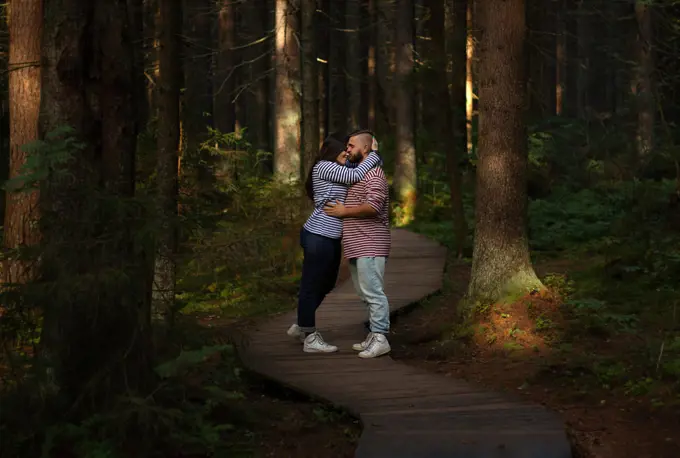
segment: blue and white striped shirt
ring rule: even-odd
[[[362,180],[368,171],[381,163],[381,158],[377,153],[371,152],[355,169],[330,161],[319,161],[314,167],[312,173],[312,179],[314,198],[314,210],[304,225],[304,229],[315,234],[335,239],[342,238],[342,219],[327,215],[323,210],[324,205],[330,201],[338,201],[344,203],[348,190],[348,186]]]

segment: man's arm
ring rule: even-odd
[[[351,217],[358,218],[364,218],[375,217],[377,213],[376,209],[368,203],[364,203],[360,205],[351,207],[347,207],[343,204],[337,201],[333,203],[329,202],[324,206],[324,212],[330,216],[341,218],[347,218]]]
[[[377,176],[373,176],[367,179],[367,197],[366,201],[360,205],[351,207],[347,207],[337,201],[334,204],[329,202],[325,205],[324,210],[328,215],[343,218],[353,217],[356,218],[368,218],[377,216],[385,203],[388,196],[388,186],[384,179]]]
[[[378,214],[383,208],[389,197],[389,190],[387,182],[382,174],[378,175],[372,175],[367,179],[366,194],[366,200],[365,204],[371,206],[375,212],[374,216]]]
[[[342,218],[371,218],[377,215],[378,213],[370,204],[366,203],[364,204],[358,205],[355,207],[345,207]]]

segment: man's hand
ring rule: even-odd
[[[378,151],[378,142],[376,138],[374,137],[372,137],[372,143],[371,150],[374,151]]]
[[[328,202],[324,207],[324,211],[327,215],[342,218],[347,215],[346,207],[341,203],[336,200],[335,203]]]
[[[335,203],[328,202],[324,207],[324,211],[327,215],[339,218],[368,218],[377,216],[378,212],[367,202],[357,206],[347,207],[336,200]]]

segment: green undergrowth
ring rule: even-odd
[[[299,232],[305,213],[300,185],[273,182],[260,172],[249,145],[232,134],[224,136],[214,131],[209,153],[220,167],[212,188],[206,189],[194,182],[197,156],[183,156],[183,175],[180,181],[179,217],[176,223],[180,244],[178,263],[176,321],[182,328],[171,330],[166,341],[158,342],[157,349],[165,350],[155,358],[156,380],[149,380],[151,391],[121,396],[106,403],[105,410],[89,408],[82,414],[65,407],[63,412],[46,412],[45,387],[41,380],[33,380],[28,374],[40,373],[36,350],[40,344],[40,315],[18,307],[2,310],[3,356],[0,360],[0,392],[2,407],[0,434],[2,456],[117,458],[236,456],[257,456],[262,441],[275,442],[287,431],[296,434],[289,423],[300,423],[300,435],[333,416],[318,405],[316,413],[303,401],[280,407],[280,396],[268,396],[261,382],[244,373],[221,329],[206,330],[195,326],[195,315],[207,314],[236,319],[277,312],[293,307],[299,280],[300,265]],[[138,182],[138,195],[151,197],[153,178],[152,173]],[[274,419],[294,414],[294,420],[278,424]],[[337,420],[353,434],[353,421]],[[54,296],[40,300],[55,307]],[[128,273],[111,269],[116,279]],[[150,239],[158,228],[153,225],[148,234]],[[26,398],[36,405],[26,405]]]
[[[198,458],[210,456],[249,457],[262,456],[276,449],[278,443],[294,440],[280,437],[287,434],[305,437],[312,431],[324,430],[330,438],[328,444],[321,442],[316,446],[347,446],[336,442],[355,442],[360,432],[359,423],[346,413],[323,404],[313,402],[266,382],[244,370],[237,359],[232,346],[224,343],[221,332],[198,327],[187,320],[174,334],[174,348],[165,351],[174,355],[156,366],[157,385],[147,396],[120,396],[111,408],[74,423],[62,421],[47,427],[45,432],[7,429],[1,431],[3,456],[102,458]],[[2,410],[13,407],[7,403]]]
[[[227,453],[233,450],[246,450],[255,443],[248,433],[249,417],[247,408],[239,403],[244,399],[240,370],[235,362],[232,349],[229,345],[205,345],[182,350],[177,357],[156,366],[157,384],[154,390],[146,396],[119,396],[109,409],[75,422],[64,420],[45,426],[44,430],[13,430],[7,425],[3,425],[3,456],[70,457],[106,458],[129,457],[196,457],[214,453]],[[3,408],[11,412],[11,402],[6,402]],[[214,361],[208,369],[206,361],[210,359]]]
[[[601,184],[585,190],[564,186],[539,199],[531,199],[529,207],[529,226],[530,246],[535,267],[544,283],[555,295],[549,298],[521,299],[516,308],[494,305],[476,310],[478,319],[485,323],[482,329],[474,322],[442,324],[438,339],[442,345],[453,338],[468,347],[476,334],[482,332],[488,345],[502,336],[504,352],[522,354],[522,350],[537,351],[541,345],[546,345],[551,356],[542,374],[564,379],[572,388],[575,397],[596,388],[609,390],[627,397],[644,397],[653,407],[680,403],[680,285],[677,280],[680,276],[680,208],[672,202],[677,183],[669,180]],[[409,228],[434,238],[449,247],[453,247],[453,229],[451,221],[419,220]],[[465,285],[459,278],[445,283],[441,298],[426,308],[451,307]],[[469,258],[449,261],[449,271],[469,265]],[[516,316],[528,314],[531,320],[519,321]]]
[[[256,176],[245,176],[228,186],[228,201],[216,211],[220,216],[214,225],[203,226],[197,217],[184,248],[178,276],[177,307],[179,312],[184,315],[209,313],[236,319],[280,312],[293,306],[300,278],[302,254],[299,244],[299,231],[307,215],[300,185],[280,183]]]

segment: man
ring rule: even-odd
[[[384,292],[384,277],[385,267],[391,244],[391,236],[389,226],[389,202],[388,185],[384,172],[379,165],[368,171],[363,180],[350,186],[344,205],[336,201],[335,204],[329,203],[323,208],[326,213],[343,219],[343,230],[342,243],[344,255],[349,261],[349,266],[354,287],[361,298],[367,305],[369,313],[370,331],[364,341],[353,345],[353,349],[359,352],[358,356],[362,358],[373,358],[389,353],[391,349],[387,337],[390,325],[390,313],[388,300]],[[348,159],[353,162],[361,162],[370,153],[374,139],[370,131],[358,131],[350,135],[347,145]]]

